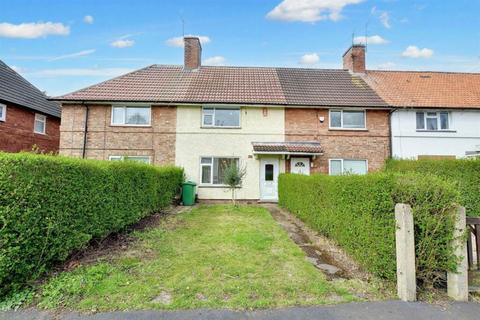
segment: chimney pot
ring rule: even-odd
[[[343,58],[343,69],[347,69],[351,72],[356,73],[365,73],[366,69],[366,64],[365,45],[359,44],[354,44],[344,53]]]
[[[184,70],[195,70],[200,68],[201,64],[201,55],[202,49],[199,37],[184,37]]]

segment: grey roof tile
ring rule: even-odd
[[[12,103],[49,115],[57,117],[61,116],[60,106],[57,102],[49,101],[44,94],[16,72],[5,64],[4,62],[0,60],[0,100],[6,101]]]

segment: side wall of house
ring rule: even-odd
[[[89,105],[87,136],[85,154],[86,158],[108,160],[110,156],[149,156],[153,164],[163,165],[175,163],[175,141],[176,107],[152,106],[151,113],[151,125],[147,127],[117,126],[111,126],[111,105]],[[81,157],[83,150],[85,121],[86,105],[62,105],[62,115],[60,149],[62,155]]]
[[[270,108],[266,109],[251,107],[241,107],[240,123],[242,128],[202,128],[201,124],[202,116],[202,108],[198,106],[177,106],[177,125],[175,163],[185,169],[186,178],[198,184],[198,195],[200,199],[229,199],[231,195],[226,187],[201,185],[200,176],[200,157],[239,157],[241,166],[246,168],[246,174],[242,188],[238,189],[237,195],[239,199],[259,199],[260,193],[260,161],[253,156],[252,142],[259,141],[284,141],[284,108]],[[280,160],[280,172],[284,171],[286,161]]]
[[[35,112],[31,110],[6,103],[7,108],[5,121],[0,121],[0,150],[10,152],[31,151],[33,146],[36,145],[40,151],[49,152],[58,152],[59,146],[59,134],[60,119],[52,116],[46,116],[46,130],[45,134],[34,133]]]
[[[465,157],[466,152],[478,150],[480,146],[480,110],[448,110],[450,113],[450,127],[448,131],[432,131],[428,132],[416,130],[416,111],[427,111],[424,109],[406,109],[404,110],[397,110],[392,113],[392,144],[393,156],[399,158],[416,158],[419,156],[454,156],[458,158]]]
[[[323,173],[328,174],[329,170],[329,159],[366,159],[368,162],[368,171],[375,171],[382,168],[386,159],[390,156],[389,115],[389,111],[383,110],[366,110],[366,130],[341,130],[329,129],[329,110],[320,108],[287,108],[285,112],[285,135],[286,141],[313,141],[320,142],[324,152],[323,156],[319,156],[312,162],[311,173]],[[323,124],[319,119],[324,116]]]

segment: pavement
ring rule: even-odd
[[[350,303],[329,306],[297,307],[250,311],[216,310],[205,310],[207,309],[176,311],[146,311],[112,312],[89,314],[67,313],[53,314],[33,309],[0,313],[0,319],[11,320],[29,319],[42,320],[55,320],[59,319],[72,320],[155,320],[159,319],[166,320],[224,320],[314,320],[345,320],[350,319],[361,320],[365,319],[388,320],[406,319],[411,320],[422,319],[449,320],[480,319],[480,303],[471,302],[467,303],[452,303],[442,306],[419,302],[409,303],[398,301],[384,301],[380,302]]]

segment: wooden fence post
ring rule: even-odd
[[[404,301],[416,301],[416,278],[415,255],[414,230],[413,217],[410,205],[398,203],[395,207],[396,231],[396,250],[397,272],[397,292],[400,299]]]
[[[461,259],[457,266],[456,272],[447,272],[447,288],[448,296],[457,301],[468,301],[468,270],[467,251],[466,240],[464,236],[466,228],[466,212],[464,207],[459,206],[455,208],[456,217],[453,246],[455,251],[455,255]]]

